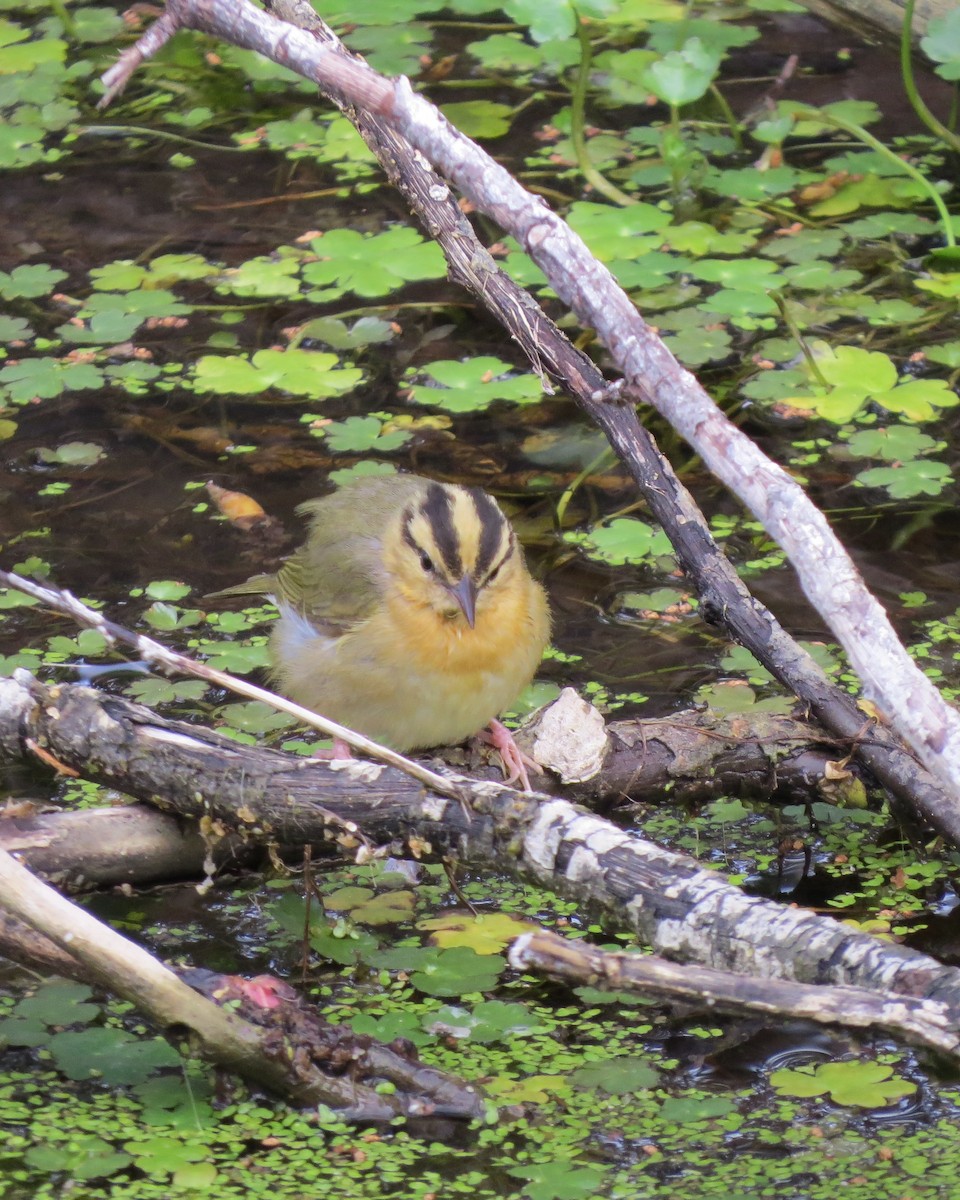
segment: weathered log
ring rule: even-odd
[[[74,811],[48,811],[7,817],[0,822],[0,847],[28,864],[32,870],[64,891],[77,892],[104,885],[134,884],[140,886],[186,878],[192,878],[233,865],[250,864],[253,854],[238,838],[219,838],[213,846],[203,838],[195,822],[183,822],[148,807],[127,804]]]
[[[812,11],[842,26],[851,27],[859,31],[871,31],[880,30],[892,40],[899,38],[903,25],[906,6],[905,0],[800,0],[804,5]],[[912,23],[912,38],[915,43],[927,33],[931,21],[943,18],[955,7],[955,0],[917,0]]]
[[[205,820],[208,830],[236,831],[246,840],[338,845],[350,854],[388,851],[434,859],[452,855],[467,864],[506,871],[575,899],[609,928],[628,928],[657,952],[676,959],[759,976],[854,986],[943,1001],[950,1019],[960,1025],[960,970],[944,967],[924,955],[859,932],[831,919],[748,896],[693,860],[662,849],[564,800],[516,792],[497,784],[452,777],[461,800],[436,797],[387,766],[361,762],[314,762],[240,745],[208,730],[162,720],[143,707],[75,685],[47,688],[21,673],[0,685],[0,755],[21,757],[23,736],[32,738],[56,759],[98,781],[119,787],[113,744],[127,753],[126,789],[166,810]]]

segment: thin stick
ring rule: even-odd
[[[499,787],[504,786],[494,783],[478,785],[477,781],[458,775],[443,776],[400,754],[354,731],[274,693],[173,651],[148,637],[136,634],[85,605],[68,591],[43,586],[11,572],[0,570],[0,585],[11,587],[70,617],[81,626],[97,630],[112,646],[118,643],[133,648],[138,656],[165,673],[193,675],[244,697],[262,702],[329,736],[343,741],[353,749],[402,771],[441,795],[457,800],[468,814],[467,803],[471,789],[481,786]]]

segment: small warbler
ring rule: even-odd
[[[299,703],[402,752],[458,742],[488,726],[487,740],[499,750],[507,779],[530,789],[524,759],[508,731],[495,719],[532,679],[550,634],[550,617],[544,590],[529,573],[514,532],[496,502],[482,490],[441,483],[409,474],[360,479],[329,495],[299,506],[311,518],[307,542],[272,576],[261,575],[219,594],[267,593],[274,597],[281,614],[270,644],[273,677],[280,691]]]

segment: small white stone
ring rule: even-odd
[[[571,688],[565,688],[555,702],[548,706],[537,716],[533,728],[533,757],[537,763],[555,772],[565,784],[585,782],[599,773],[609,742],[603,717],[598,710],[582,698]]]

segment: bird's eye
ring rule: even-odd
[[[485,582],[488,584],[494,581],[497,577],[500,572],[501,566],[502,565],[498,565],[489,573]]]
[[[420,557],[420,564],[425,573],[432,573],[434,569],[434,565],[431,558],[425,552],[421,552]]]

